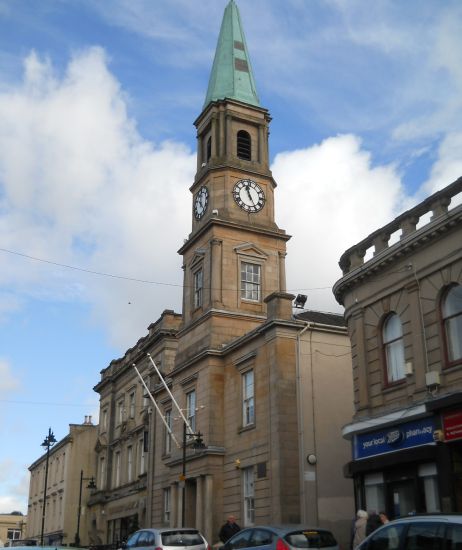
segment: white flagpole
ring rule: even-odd
[[[161,381],[173,402],[185,424],[188,430],[190,435],[194,435],[194,431],[193,431],[191,426],[187,419],[184,415],[183,412],[179,406],[164,379],[162,375],[157,367],[150,354],[146,354],[154,367]]]
[[[141,381],[142,384],[149,396],[161,418],[167,430],[174,441],[178,448],[181,448],[181,446],[174,435],[172,430],[165,419],[165,418],[158,406],[155,400],[146,384],[141,375],[134,362],[132,365]]]

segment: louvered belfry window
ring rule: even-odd
[[[238,158],[245,160],[251,160],[251,138],[248,132],[244,131],[245,130],[240,130],[237,134],[237,154]]]

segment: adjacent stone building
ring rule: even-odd
[[[287,292],[285,269],[286,244],[290,236],[275,223],[275,183],[269,165],[268,136],[271,117],[259,100],[236,2],[231,0],[226,7],[204,107],[195,124],[197,131],[197,173],[191,187],[191,232],[179,251],[183,259],[184,282],[182,315],[167,311],[149,329],[149,333],[122,357],[105,368],[95,389],[100,395],[100,428],[96,447],[98,464],[97,490],[92,493],[90,515],[99,540],[105,543],[118,542],[137,526],[197,526],[211,543],[218,541],[218,531],[228,514],[234,514],[241,526],[269,523],[302,523],[330,527],[342,543],[348,543],[350,524],[354,509],[352,483],[343,477],[342,467],[349,457],[349,444],[341,439],[340,430],[353,413],[350,344],[342,316],[308,311],[294,315],[292,294]],[[137,367],[155,400],[153,404],[133,365]],[[159,378],[147,354],[162,372]]]
[[[43,533],[43,540],[45,545],[67,545],[75,543],[77,534],[79,534],[80,544],[85,547],[90,543],[88,535],[90,527],[87,522],[88,516],[85,512],[86,503],[90,495],[89,482],[95,475],[95,464],[94,453],[98,427],[92,424],[91,417],[85,417],[85,422],[81,424],[70,424],[69,429],[69,434],[50,448],[48,466],[45,519]],[[43,504],[45,490],[46,454],[44,454],[29,467],[30,475],[28,510],[27,538],[36,540],[40,544],[42,532]],[[81,501],[80,520],[79,517],[79,500],[81,496]]]
[[[346,465],[346,474],[354,479],[357,506],[370,510],[385,509],[390,517],[417,512],[462,512],[462,177],[369,236],[345,252],[339,261],[344,275],[334,286],[335,297],[344,306],[352,347],[355,413],[352,422],[343,429],[344,437],[352,443],[352,460]]]
[[[0,547],[10,545],[15,541],[23,539],[25,535],[27,523],[27,516],[25,516],[20,512],[13,511],[9,514],[0,513]]]

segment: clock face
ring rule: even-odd
[[[244,210],[250,213],[255,213],[261,210],[265,203],[265,195],[261,187],[255,182],[249,179],[241,179],[235,185],[233,191],[233,196],[237,204]]]
[[[194,199],[194,214],[196,219],[200,220],[207,210],[208,200],[209,195],[207,187],[202,186],[197,193]]]

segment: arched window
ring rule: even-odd
[[[387,318],[384,323],[382,332],[384,352],[387,372],[387,382],[392,383],[405,378],[405,363],[402,324],[400,318],[396,313],[392,313]]]
[[[451,363],[457,362],[462,360],[462,285],[455,285],[450,287],[448,291],[444,294],[442,302],[442,317],[447,354],[448,362]]]
[[[251,160],[251,138],[248,132],[244,131],[245,130],[240,130],[237,134],[237,154],[238,158],[245,160]]]
[[[211,156],[212,144],[212,140],[211,136],[210,136],[207,141],[206,150],[206,162],[208,162],[210,160]]]

